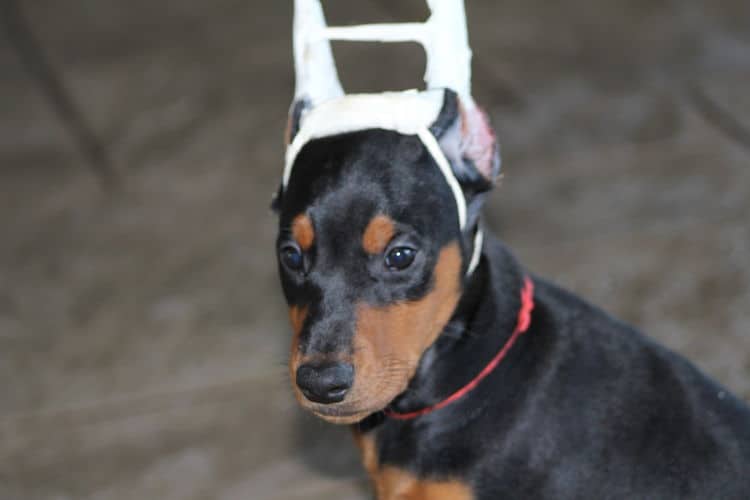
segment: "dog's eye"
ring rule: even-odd
[[[294,271],[298,271],[302,269],[304,261],[303,256],[301,252],[298,248],[294,246],[289,245],[282,248],[280,252],[280,256],[282,261],[287,268]]]
[[[396,270],[402,270],[411,265],[415,258],[416,252],[413,248],[407,247],[396,247],[389,251],[385,257],[385,263],[388,268]]]

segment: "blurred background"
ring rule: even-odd
[[[134,499],[367,499],[366,483],[347,430],[319,422],[298,410],[289,389],[285,364],[290,334],[273,255],[276,222],[268,207],[282,170],[282,134],[293,89],[290,1],[214,0],[0,0],[0,471],[0,500]],[[503,146],[505,177],[486,208],[487,220],[530,268],[577,292],[695,361],[700,367],[746,399],[750,398],[750,4],[746,0],[470,0],[467,7],[474,58],[474,95],[490,114]],[[341,45],[334,47],[343,81],[350,91],[419,87],[425,59],[418,46]],[[422,0],[324,0],[329,21],[336,23],[423,19],[428,12]]]

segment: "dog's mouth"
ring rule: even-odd
[[[354,345],[355,356],[328,359],[324,362],[310,357],[305,358],[298,355],[298,351],[293,350],[290,362],[290,372],[293,390],[296,398],[301,406],[323,420],[336,424],[349,424],[358,422],[373,414],[384,410],[392,401],[406,390],[415,372],[418,361],[417,357],[406,358],[391,352],[377,352],[367,343],[361,342]],[[347,386],[342,395],[336,394],[339,385]]]
[[[374,413],[380,410],[376,408],[360,409],[353,408],[349,405],[344,404],[326,405],[311,404],[306,406],[310,411],[318,417],[331,423],[338,424],[351,424],[359,422]]]
[[[318,417],[330,423],[339,424],[349,424],[356,423],[375,413],[383,410],[401,391],[394,391],[393,397],[384,397],[382,394],[377,397],[368,397],[364,398],[358,397],[348,397],[339,403],[327,404],[317,403],[309,400],[303,395],[299,389],[295,387],[295,393],[300,404],[306,409]]]
[[[294,393],[301,406],[318,417],[330,423],[339,424],[349,424],[356,423],[375,413],[384,410],[390,403],[394,399],[405,390],[408,383],[408,376],[398,377],[401,381],[389,380],[390,383],[383,384],[383,378],[373,381],[358,380],[354,385],[351,392],[340,402],[326,404],[313,401],[307,398],[297,385],[293,383]],[[368,387],[368,391],[363,391],[363,387]]]

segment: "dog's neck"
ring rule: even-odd
[[[439,338],[423,355],[418,368],[406,391],[392,402],[391,409],[399,413],[408,413],[437,404],[472,380],[477,374],[505,344],[514,330],[521,305],[520,291],[523,285],[524,273],[514,256],[497,240],[489,237],[485,243],[480,264],[466,281],[462,296],[455,313]],[[511,364],[518,353],[518,349],[512,350],[503,361],[504,365]]]

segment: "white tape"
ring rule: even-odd
[[[469,265],[467,269],[467,276],[471,275],[476,268],[480,261],[482,251],[483,241],[483,231],[479,225],[476,230],[474,241],[474,246],[471,259]]]

